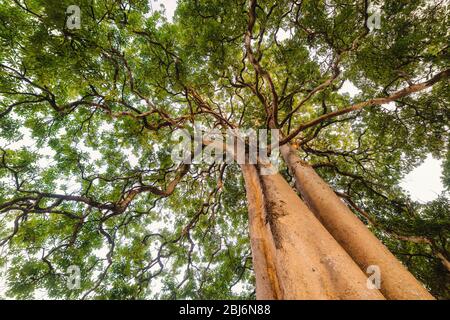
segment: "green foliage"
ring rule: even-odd
[[[169,138],[178,127],[192,129],[193,120],[224,130],[229,124],[242,128],[266,128],[269,121],[266,107],[277,102],[279,126],[285,135],[300,125],[329,112],[339,110],[357,102],[388,95],[413,83],[418,83],[449,67],[448,40],[448,18],[443,1],[374,1],[382,6],[381,28],[367,32],[364,1],[335,0],[331,1],[258,1],[251,46],[263,72],[258,72],[249,60],[249,53],[244,44],[249,20],[248,1],[226,0],[180,0],[173,21],[168,21],[160,11],[151,10],[147,0],[76,1],[81,10],[81,29],[68,29],[66,9],[72,1],[32,0],[0,0],[0,211],[0,277],[6,281],[8,296],[23,299],[43,296],[52,298],[133,299],[159,298],[166,299],[254,299],[254,281],[248,235],[246,197],[238,165],[196,164],[178,178],[181,169],[171,160],[170,152],[176,143]],[[448,193],[427,204],[414,203],[399,186],[400,180],[430,154],[444,160],[443,184],[450,189],[450,154],[448,150],[450,91],[447,78],[427,90],[395,100],[390,108],[378,105],[327,120],[304,131],[293,140],[302,156],[339,192],[344,193],[378,222],[371,228],[438,298],[449,298],[449,274],[438,255],[450,259]],[[68,290],[69,266],[80,266],[81,280],[79,289]],[[361,92],[351,96],[340,90],[346,81],[353,83]],[[407,242],[404,237],[422,237],[427,243]],[[177,182],[172,194],[164,194],[173,180]],[[264,72],[270,75],[277,98],[273,94]],[[329,79],[333,79],[327,87],[314,90]]]

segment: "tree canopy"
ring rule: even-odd
[[[380,28],[369,28],[367,21],[372,14],[369,1],[335,0],[264,1],[226,0],[179,0],[173,21],[168,21],[161,10],[152,9],[149,0],[76,0],[81,12],[80,29],[69,28],[67,8],[75,1],[29,0],[0,0],[0,270],[7,287],[6,296],[24,299],[43,294],[51,298],[138,299],[150,298],[237,299],[254,298],[254,279],[248,233],[245,191],[239,165],[222,163],[182,165],[172,162],[171,151],[178,143],[170,138],[175,129],[192,129],[194,121],[211,128],[280,129],[283,135],[282,143],[293,143],[304,160],[311,164],[349,206],[437,298],[450,298],[450,199],[450,151],[448,142],[450,117],[448,3],[444,0],[398,0],[370,1],[380,9]],[[443,182],[447,191],[430,203],[415,203],[399,185],[404,176],[424,161],[428,154],[444,161]],[[79,266],[81,275],[80,287],[68,290],[69,266]],[[352,96],[341,88],[351,83],[357,88]],[[282,164],[281,173],[292,183],[291,173]]]

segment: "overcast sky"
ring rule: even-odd
[[[151,5],[154,10],[159,10],[161,4],[163,4],[166,12],[166,16],[170,22],[172,20],[174,13],[175,10],[177,5],[177,1],[175,0],[150,0]]]

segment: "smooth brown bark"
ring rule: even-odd
[[[272,235],[270,229],[270,225],[266,224],[266,215],[265,211],[264,198],[257,169],[254,165],[242,165],[241,167],[245,183],[248,206],[249,218],[249,226],[250,240],[252,252],[253,267],[255,272],[256,284],[256,299],[263,300],[283,299],[278,280],[275,263],[275,248]]]
[[[282,293],[283,299],[385,299],[379,290],[367,288],[367,277],[344,250],[321,224],[280,174],[260,176],[263,188],[267,213],[276,249],[276,263],[277,273]]]
[[[341,200],[328,185],[315,171],[312,167],[302,161],[297,155],[295,149],[288,145],[283,145],[280,150],[287,165],[295,177],[296,187],[309,207],[330,233],[348,253],[364,272],[371,264],[379,267],[381,271],[381,291],[386,298],[391,299],[434,299],[424,287],[372,233]]]

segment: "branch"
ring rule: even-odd
[[[248,59],[252,65],[258,75],[260,75],[268,82],[272,96],[272,107],[271,114],[267,115],[269,119],[269,123],[272,122],[271,125],[276,127],[278,122],[277,118],[278,108],[278,95],[276,91],[275,86],[271,77],[269,73],[264,69],[263,69],[258,60],[255,56],[253,50],[251,46],[251,42],[253,33],[253,29],[255,25],[256,21],[256,10],[257,4],[256,0],[250,0],[249,9],[249,20],[247,30],[244,37],[245,41],[245,47]]]
[[[408,87],[398,91],[387,97],[379,98],[372,99],[367,101],[358,103],[349,107],[343,109],[328,113],[317,118],[311,121],[301,125],[294,131],[290,134],[280,141],[280,146],[287,143],[294,138],[301,132],[322,122],[328,119],[336,117],[344,114],[362,109],[369,106],[385,104],[396,100],[409,95],[413,93],[421,91],[432,86],[436,83],[442,80],[447,79],[450,75],[450,69],[447,69],[437,74],[429,80],[418,84],[412,85]]]

